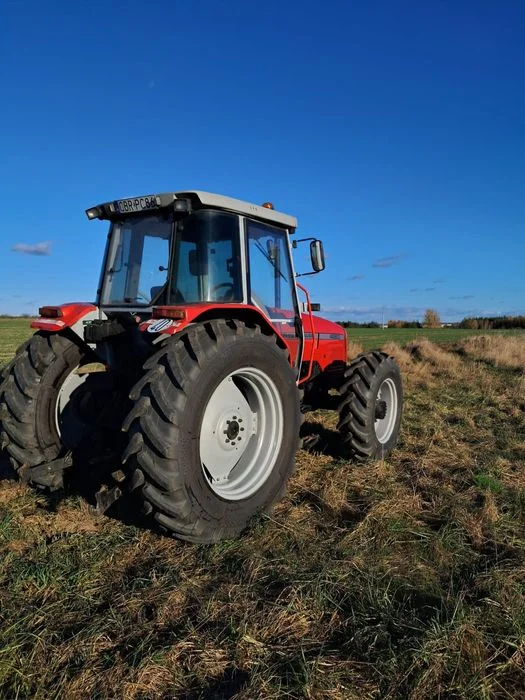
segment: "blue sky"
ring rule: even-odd
[[[272,200],[278,209],[298,216],[301,236],[319,235],[325,242],[327,271],[306,279],[316,301],[334,319],[420,318],[427,307],[435,307],[446,321],[472,314],[525,313],[523,263],[525,256],[525,2],[515,1],[389,0],[337,2],[182,2],[178,0],[139,2],[5,0],[0,25],[0,61],[2,75],[1,144],[0,312],[34,313],[39,304],[92,299],[95,295],[107,224],[87,221],[83,209],[99,202],[132,195],[191,188],[212,191],[256,202]]]

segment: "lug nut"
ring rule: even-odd
[[[241,426],[240,431],[244,431],[244,427],[242,427]]]

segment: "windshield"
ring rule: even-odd
[[[242,272],[240,263],[239,240],[239,219],[237,215],[213,210],[198,210],[177,225],[177,240],[168,303],[175,304],[211,301],[225,303],[242,301]]]
[[[172,230],[172,216],[168,214],[132,218],[113,223],[111,231],[111,242],[106,271],[106,278],[101,301],[103,305],[120,306],[120,305],[149,306],[160,296],[166,283],[169,265],[170,245]]]

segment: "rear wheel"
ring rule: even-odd
[[[16,470],[23,476],[26,469],[54,460],[75,449],[92,429],[101,414],[93,408],[93,394],[88,374],[79,373],[79,368],[93,359],[89,349],[80,347],[67,337],[59,334],[48,334],[37,332],[17,354],[3,382],[0,397],[0,408],[2,441],[11,457]]]
[[[345,373],[345,380],[340,390],[341,398],[338,428],[351,457],[359,461],[384,458],[392,451],[398,439],[403,407],[403,391],[400,371],[395,359],[382,352],[374,351],[360,355],[350,364]]]
[[[2,419],[7,410],[2,407],[4,391],[7,385],[7,379],[18,356],[20,354],[25,350],[30,341],[26,340],[17,350],[15,356],[12,360],[0,369],[0,469],[1,469],[4,454],[7,457],[5,449],[8,443],[8,436],[2,433]]]
[[[125,455],[129,460],[132,487],[140,497],[146,512],[151,514],[159,525],[181,538],[195,542],[210,542],[238,535],[255,514],[268,508],[281,494],[294,468],[300,428],[299,392],[285,352],[277,345],[275,336],[265,336],[258,326],[249,327],[240,321],[215,320],[193,326],[168,340],[160,351],[145,364],[147,372],[130,394],[135,404],[125,424],[129,434],[129,443]]]

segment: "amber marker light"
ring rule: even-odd
[[[153,308],[152,313],[152,318],[158,319],[159,318],[166,318],[180,320],[184,320],[186,317],[186,310],[167,306],[159,306]]]
[[[269,202],[266,202],[262,204],[262,207],[267,209],[274,210],[274,206],[273,203]]]
[[[59,318],[63,316],[62,310],[58,307],[49,306],[39,307],[39,316],[46,318]]]

